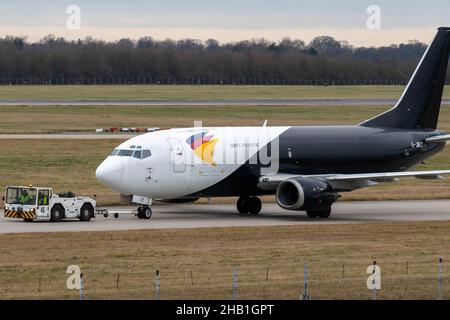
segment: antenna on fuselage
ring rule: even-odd
[[[266,127],[267,123],[267,119],[266,119],[263,124],[262,127]]]

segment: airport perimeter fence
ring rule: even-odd
[[[4,76],[0,76],[0,85],[286,85],[309,86],[330,86],[359,85],[406,85],[408,80],[376,79],[309,79],[287,78],[231,78],[227,79],[221,78],[189,78],[145,77],[96,77],[88,78],[82,77],[60,78],[13,77]]]
[[[54,269],[40,275],[31,270],[27,273],[22,273],[4,283],[0,283],[0,298],[5,299],[27,298],[38,299],[202,299],[300,299],[305,292],[305,282],[309,299],[450,299],[450,271],[437,261],[417,262],[380,262],[380,290],[367,288],[368,278],[373,275],[367,272],[371,262],[350,265],[313,263],[306,264],[307,278],[305,279],[305,264],[256,266],[252,265],[194,266],[182,265],[159,268],[149,266],[147,270],[134,271],[131,264],[128,272],[118,272],[111,268],[105,271],[80,267],[83,274],[82,290],[68,290],[66,284],[69,275],[66,270]]]

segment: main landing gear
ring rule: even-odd
[[[150,219],[152,215],[152,211],[150,207],[148,206],[139,206],[137,210],[137,217],[140,219]]]
[[[262,206],[260,198],[255,196],[251,196],[253,197],[239,197],[238,201],[237,202],[237,209],[239,213],[240,214],[244,215],[245,214],[251,214],[256,215],[260,213]]]
[[[311,218],[327,218],[330,216],[331,212],[331,206],[327,206],[329,207],[322,208],[318,210],[307,210],[306,212],[308,217]]]

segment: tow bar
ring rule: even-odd
[[[98,215],[102,215],[106,218],[108,218],[109,215],[112,214],[115,219],[119,218],[119,213],[117,212],[113,213],[110,213],[108,209],[96,209],[96,214]]]

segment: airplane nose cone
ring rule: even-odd
[[[120,160],[109,157],[100,164],[96,170],[96,176],[99,181],[108,186],[116,190],[119,190],[123,174],[123,168],[122,164]]]

